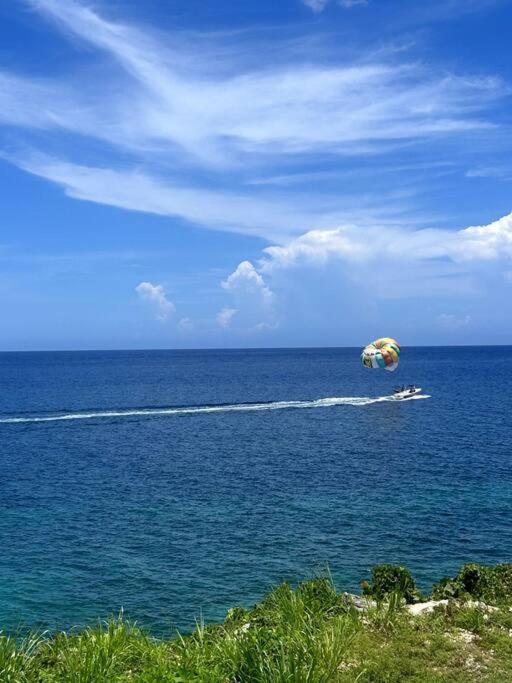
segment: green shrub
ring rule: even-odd
[[[461,583],[454,579],[449,577],[445,577],[435,584],[434,584],[431,597],[436,600],[445,599],[456,599],[461,597],[463,590]]]
[[[362,584],[365,594],[378,600],[382,600],[388,597],[392,594],[397,594],[401,597],[408,603],[416,602],[420,596],[411,573],[405,567],[386,564],[381,564],[374,567],[372,571],[372,580],[370,585],[367,581]]]
[[[512,564],[500,564],[493,566],[486,566],[473,563],[464,565],[454,578],[446,577],[434,585],[432,595],[433,599],[452,598],[472,598],[492,603],[499,603],[512,600]]]

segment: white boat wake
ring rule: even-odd
[[[393,395],[373,398],[369,397],[336,397],[305,401],[282,401],[258,403],[195,406],[185,407],[149,408],[80,412],[38,416],[0,417],[0,424],[53,422],[107,418],[117,418],[137,416],[165,416],[233,412],[240,412],[293,409],[305,409],[324,408],[347,405],[352,406],[366,406],[383,402],[398,402]],[[422,394],[403,399],[399,402],[430,398],[430,396]]]

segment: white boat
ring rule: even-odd
[[[398,400],[405,400],[411,398],[416,395],[420,393],[422,389],[413,385],[403,388],[399,387],[394,390],[393,397]]]

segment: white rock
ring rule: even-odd
[[[412,604],[405,607],[414,616],[426,613],[431,613],[437,606],[446,606],[450,602],[446,599],[440,600],[433,600],[425,602]],[[499,608],[479,601],[473,601],[471,600],[466,602],[457,602],[458,607],[476,608],[482,610],[482,611],[493,612],[499,611]]]
[[[416,616],[421,614],[433,612],[434,609],[439,606],[447,606],[448,602],[447,598],[442,600],[435,600],[407,605],[406,608],[412,615]]]
[[[368,598],[345,592],[342,595],[345,603],[354,607],[358,610],[364,611],[376,607],[377,603],[373,600]]]

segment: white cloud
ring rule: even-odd
[[[229,328],[231,324],[233,318],[238,311],[234,308],[225,307],[217,314],[216,319],[219,326],[225,329]]]
[[[222,287],[229,291],[245,295],[256,295],[266,304],[271,304],[274,295],[266,285],[262,276],[258,273],[253,264],[249,261],[244,261],[239,264],[234,272],[230,274],[226,280],[221,283]]]
[[[17,161],[24,170],[52,181],[64,187],[67,195],[73,198],[105,204],[131,210],[170,216],[178,216],[190,222],[221,230],[264,236],[274,240],[280,235],[303,229],[312,223],[332,221],[330,214],[322,216],[311,207],[301,205],[298,201],[295,208],[279,198],[265,199],[228,191],[185,186],[174,181],[151,176],[139,170],[123,171],[78,165],[40,156]]]
[[[304,4],[315,12],[315,13],[322,12],[328,4],[329,0],[301,0]]]
[[[331,0],[302,0],[302,2],[316,13],[322,12],[330,1]],[[338,0],[338,4],[342,7],[348,9],[354,7],[358,5],[367,5],[369,0]]]
[[[465,327],[471,322],[471,315],[465,315],[461,317],[451,314],[442,313],[437,317],[442,326],[448,329],[455,330]]]
[[[384,229],[376,225],[363,228],[355,225],[347,225],[328,230],[312,230],[283,244],[265,248],[260,259],[252,263],[243,261],[222,284],[223,289],[232,296],[237,313],[233,333],[248,335],[265,334],[268,342],[287,342],[296,335],[305,344],[355,344],[380,332],[374,328],[377,322],[397,335],[421,340],[445,334],[455,343],[464,343],[466,331],[478,332],[487,313],[495,309],[496,289],[501,289],[504,301],[508,301],[512,258],[512,213],[488,224],[458,230],[428,229],[409,232],[399,227]],[[270,305],[264,305],[263,288],[272,292]]]
[[[503,168],[495,166],[479,166],[474,168],[468,169],[465,175],[469,178],[482,178],[480,177],[498,178],[502,177],[506,174]]]
[[[366,5],[368,4],[368,0],[338,0],[339,3],[342,7],[347,8],[351,8],[357,6]]]
[[[511,268],[507,264],[512,256],[512,213],[487,225],[471,227],[459,230],[431,229],[407,231],[399,227],[384,229],[380,226],[362,227],[347,225],[332,229],[310,231],[281,245],[264,248],[262,257],[255,266],[249,261],[243,261],[221,286],[235,297],[240,325],[244,320],[244,328],[253,330],[274,329],[289,315],[288,311],[301,311],[301,316],[324,316],[328,319],[345,309],[345,318],[353,314],[352,306],[360,317],[365,307],[370,311],[381,301],[431,298],[472,300],[486,287],[490,290],[495,286],[494,273],[496,266],[486,267],[489,261],[498,262],[502,282]],[[449,330],[459,328],[470,323],[469,314],[459,317],[444,312],[436,320]],[[329,309],[329,300],[334,310]]]
[[[512,181],[512,166],[505,164],[495,165],[486,165],[476,166],[467,170],[465,174],[466,178],[487,178],[500,180],[504,182],[508,182]]]
[[[155,308],[157,320],[165,321],[175,310],[175,306],[167,297],[163,286],[160,284],[155,285],[150,282],[141,282],[135,289],[141,299],[148,301]]]
[[[5,73],[0,75],[0,102],[11,124],[66,130],[101,138],[123,148],[165,155],[182,164],[184,152],[201,165],[245,164],[248,155],[288,155],[300,152],[353,152],[388,141],[418,140],[487,126],[474,115],[492,99],[506,94],[500,79],[441,75],[416,64],[369,63],[362,58],[332,66],[309,62],[286,61],[286,46],[282,47],[283,60],[272,68],[247,68],[242,61],[220,59],[223,69],[212,73],[212,54],[199,52],[197,44],[188,45],[171,34],[165,42],[147,32],[118,22],[108,21],[72,0],[36,0],[34,7],[61,27],[109,56],[124,73],[124,80],[109,68],[91,89],[82,76],[80,90],[73,83],[24,80]],[[168,47],[179,42],[180,50]]]
[[[274,294],[265,282],[263,277],[250,261],[243,261],[237,267],[220,285],[232,296],[235,302],[235,309],[223,309],[227,311],[236,310],[238,328],[249,331],[258,331],[274,329],[276,322],[276,312],[274,306],[275,299]],[[234,313],[227,316],[229,324]]]
[[[503,257],[512,257],[512,213],[511,213],[487,225],[469,227],[456,233],[460,240],[454,247],[453,256],[455,259],[472,260],[484,259],[488,260]]]
[[[312,225],[322,229],[338,224],[342,219],[357,221],[360,229],[376,225],[395,228],[403,224],[409,227],[431,221],[431,216],[422,217],[412,213],[408,196],[405,192],[387,193],[385,204],[369,195],[342,197],[327,201],[323,194],[313,195],[303,192],[297,196],[272,192],[268,197],[220,189],[186,186],[174,180],[155,177],[141,170],[116,170],[78,165],[39,155],[18,160],[18,165],[28,172],[61,185],[68,196],[81,200],[95,202],[130,210],[178,217],[207,228],[259,236],[273,242],[286,242],[291,235],[303,233]]]
[[[271,323],[263,321],[263,322],[258,323],[254,326],[253,330],[257,332],[271,331],[277,329],[278,327],[278,323]]]
[[[509,93],[500,78],[461,76],[436,71],[417,63],[397,63],[378,53],[358,55],[351,61],[315,59],[315,52],[307,52],[307,60],[298,60],[296,52],[283,41],[273,68],[246,53],[253,43],[245,40],[243,50],[224,35],[198,39],[176,32],[163,35],[112,20],[73,0],[32,0],[33,7],[67,34],[94,47],[90,75],[59,72],[58,77],[37,79],[0,71],[0,122],[21,128],[43,130],[50,133],[36,139],[59,151],[41,156],[12,152],[8,159],[24,169],[60,185],[70,197],[140,211],[181,218],[193,224],[263,237],[278,244],[311,228],[322,229],[353,221],[359,225],[399,225],[401,219],[415,226],[404,198],[377,202],[379,206],[369,207],[366,186],[359,197],[323,188],[319,193],[298,192],[291,181],[284,191],[258,181],[265,169],[300,160],[326,155],[370,155],[402,145],[493,128],[481,115],[492,101]],[[69,146],[70,162],[61,158],[61,132],[102,140],[103,161],[87,165],[78,159],[83,145]],[[95,78],[98,57],[103,78]],[[123,154],[115,163],[111,152]]]
[[[178,321],[177,326],[178,330],[182,332],[187,332],[192,331],[194,327],[193,323],[191,319],[187,317],[184,317]]]
[[[502,257],[512,257],[512,213],[511,213],[487,225],[471,227],[456,231],[436,229],[428,229],[408,231],[398,228],[383,228],[379,226],[364,228],[348,225],[328,230],[312,230],[282,246],[272,246],[264,249],[265,258],[261,261],[260,268],[261,272],[270,272],[276,268],[289,267],[306,263],[324,264],[331,259],[335,259],[361,263],[391,261],[407,263],[437,259],[448,259],[455,262],[496,259]]]

